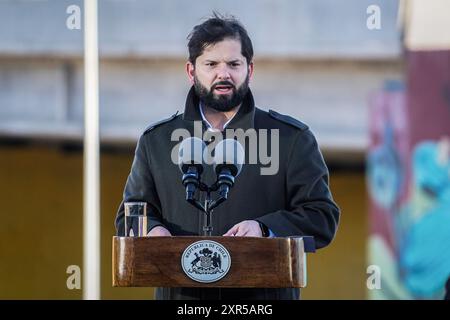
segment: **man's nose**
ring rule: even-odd
[[[228,67],[227,65],[223,65],[225,66],[220,66],[218,71],[217,78],[222,81],[225,80],[229,80],[231,78]]]

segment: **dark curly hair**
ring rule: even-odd
[[[240,40],[241,44],[241,53],[246,59],[248,64],[252,61],[253,55],[253,48],[251,40],[248,35],[246,30],[240,22],[235,17],[231,16],[226,17],[213,11],[213,15],[203,23],[196,25],[188,36],[189,61],[195,65],[196,58],[201,55],[206,47],[222,41],[226,38],[230,38]]]

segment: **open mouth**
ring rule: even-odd
[[[219,94],[227,94],[232,92],[233,88],[233,86],[229,85],[217,85],[216,87],[215,85],[214,91]]]

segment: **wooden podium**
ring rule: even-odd
[[[310,237],[266,238],[244,237],[175,236],[177,237],[113,237],[112,246],[112,266],[113,286],[120,287],[212,287],[221,288],[256,287],[273,288],[300,288],[306,286],[306,252],[314,252],[314,240]],[[202,260],[211,269],[226,261],[211,264],[211,259],[217,258],[217,253],[210,250],[202,251],[203,246],[215,247],[220,249],[219,253],[224,252],[221,248],[226,249],[222,256],[227,259],[227,270],[223,265],[221,278],[210,282],[201,282],[191,278],[189,274],[194,266],[201,265]],[[198,252],[205,254],[200,257]]]

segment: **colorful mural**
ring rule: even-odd
[[[400,82],[388,82],[384,90],[371,98],[371,122],[370,131],[371,143],[367,159],[367,179],[370,202],[370,227],[368,264],[378,266],[381,274],[381,287],[368,291],[369,299],[442,299],[445,294],[445,285],[450,276],[450,100],[446,94],[450,81],[449,52],[413,53],[409,52],[408,85],[406,91]]]

